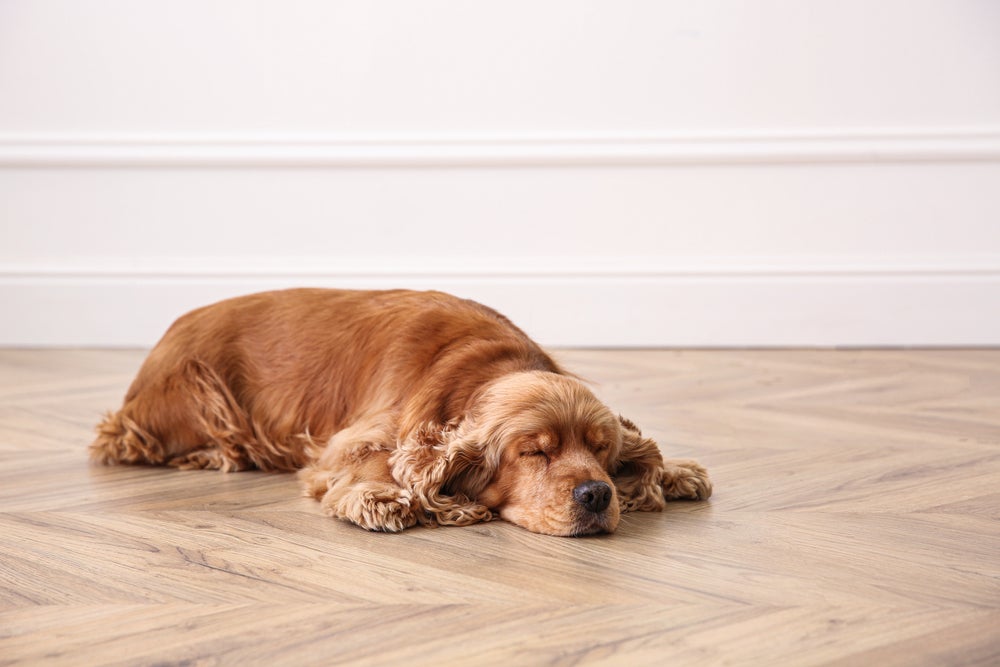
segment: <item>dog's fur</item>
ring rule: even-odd
[[[499,516],[533,531],[559,536],[615,531],[622,511],[663,509],[666,499],[706,499],[712,491],[705,469],[691,461],[664,461],[656,444],[626,419],[616,416],[505,317],[477,303],[436,292],[373,292],[302,289],[257,294],[228,300],[193,311],[177,320],[149,355],[127,393],[122,409],[106,416],[91,447],[92,459],[104,463],[164,464],[180,468],[297,470],[306,493],[320,501],[325,513],[376,531],[398,531],[417,524],[466,525]]]

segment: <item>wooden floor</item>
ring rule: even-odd
[[[89,466],[85,449],[100,412],[117,406],[143,355],[134,351],[6,351],[0,351],[0,664],[51,665],[138,664],[370,664],[931,665],[1000,665],[1000,351],[572,351],[557,355],[570,367],[598,383],[598,394],[657,438],[668,456],[698,458],[712,472],[716,495],[707,503],[675,503],[663,514],[628,515],[614,536],[575,539],[539,536],[500,521],[467,528],[414,529],[399,535],[372,534],[321,516],[317,503],[301,497],[291,475]]]

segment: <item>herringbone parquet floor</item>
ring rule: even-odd
[[[571,351],[558,355],[569,367],[596,382],[600,396],[658,438],[667,455],[700,459],[714,476],[715,496],[707,503],[675,503],[664,513],[628,515],[614,536],[577,539],[544,537],[498,522],[466,528],[414,529],[399,535],[372,534],[322,516],[315,502],[301,498],[292,475],[89,466],[85,448],[100,412],[117,406],[143,355],[135,351],[6,351],[0,351],[0,664],[50,665],[135,664],[378,664],[923,665],[1000,664],[1000,351]]]

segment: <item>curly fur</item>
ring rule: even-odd
[[[436,292],[304,290],[257,293],[201,308],[178,319],[150,353],[126,395],[122,408],[100,422],[90,455],[98,463],[162,464],[180,468],[298,470],[304,493],[318,500],[324,512],[371,530],[395,532],[416,525],[469,525],[499,516],[537,532],[566,536],[616,530],[621,512],[662,510],[667,499],[706,499],[712,492],[706,471],[693,461],[664,461],[658,447],[629,420],[614,416],[580,380],[568,373],[505,317],[479,304]]]

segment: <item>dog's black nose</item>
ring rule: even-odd
[[[580,484],[574,489],[573,494],[575,501],[591,512],[597,513],[605,510],[610,503],[612,496],[612,491],[609,485],[603,481],[589,480]]]

